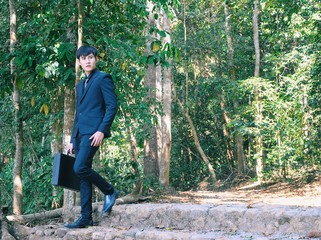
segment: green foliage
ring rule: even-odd
[[[321,4],[317,1],[260,0],[260,33],[261,67],[260,78],[254,78],[254,55],[252,19],[253,13],[253,1],[225,1],[229,11],[230,34],[234,50],[232,66],[230,58],[223,1],[155,1],[154,18],[161,19],[159,9],[167,11],[172,21],[171,37],[173,44],[164,44],[157,38],[148,38],[151,42],[151,53],[146,56],[146,1],[120,1],[90,0],[83,2],[83,26],[84,42],[96,46],[99,51],[98,69],[111,73],[115,81],[120,107],[114,126],[114,136],[106,144],[108,153],[103,158],[103,165],[99,170],[124,193],[128,193],[140,177],[144,180],[144,192],[161,187],[152,179],[144,179],[142,148],[146,135],[145,126],[156,122],[156,114],[162,114],[162,109],[158,108],[151,115],[149,111],[151,105],[158,104],[152,98],[149,102],[143,101],[149,89],[143,87],[146,65],[159,63],[163,67],[172,67],[176,96],[181,100],[192,119],[201,145],[214,168],[219,179],[229,179],[237,170],[235,134],[242,136],[246,165],[246,174],[254,178],[257,156],[254,139],[258,136],[262,136],[264,152],[264,178],[290,178],[306,169],[320,165],[320,147],[321,133],[320,129],[321,69],[320,47],[321,33],[320,16]],[[14,57],[18,84],[21,91],[21,116],[23,120],[24,142],[23,184],[25,213],[50,209],[53,200],[62,205],[62,190],[58,189],[58,196],[52,197],[51,175],[52,161],[51,153],[52,127],[57,123],[61,126],[63,119],[63,97],[65,88],[73,89],[75,84],[75,53],[77,46],[77,1],[52,1],[16,1],[18,41],[14,55],[9,55],[9,10],[6,2],[0,10],[0,29],[1,37],[0,84],[0,158],[1,204],[11,205],[12,191],[12,170],[15,147],[13,128],[14,110],[12,104],[12,83],[10,73],[10,60]],[[172,149],[170,175],[171,185],[180,190],[187,190],[195,187],[208,176],[207,166],[203,163],[194,142],[191,130],[175,100],[172,105]],[[136,138],[138,150],[137,161],[132,161],[129,144],[129,133]],[[162,38],[170,34],[162,29],[151,27],[149,35],[157,34]],[[258,103],[262,106],[262,122],[256,120]]]
[[[107,177],[108,181],[109,181],[118,189],[124,193],[129,193],[132,191],[132,187],[141,176],[136,176],[134,169],[137,167],[141,169],[141,165],[137,166],[136,162],[123,156],[113,156],[112,158],[108,158],[104,160],[104,168],[102,172],[102,175]],[[139,170],[142,171],[142,169]]]
[[[77,22],[73,18],[77,13],[76,1],[56,1],[43,5],[39,2],[34,0],[32,4],[28,1],[17,4],[18,24],[18,43],[14,58],[21,94],[21,113],[24,124],[24,170],[23,174],[24,208],[25,213],[50,209],[53,199],[52,195],[51,176],[52,162],[51,143],[53,136],[51,130],[54,124],[63,122],[63,99],[65,87],[74,88],[75,80],[74,67],[75,61]],[[134,3],[127,1],[111,3],[107,1],[93,1],[84,3],[84,35],[85,43],[91,43],[100,50],[100,61],[98,67],[102,70],[112,74],[116,82],[121,110],[115,124],[116,130],[124,133],[127,124],[131,124],[131,119],[136,118],[140,120],[135,124],[139,127],[150,115],[142,115],[146,106],[140,101],[134,101],[134,99],[142,99],[145,93],[141,83],[144,73],[144,67],[141,63],[141,57],[144,51],[145,42],[143,32],[145,21],[145,13],[144,1]],[[1,115],[0,119],[1,127],[1,157],[7,159],[1,171],[1,180],[7,183],[3,185],[12,197],[12,173],[8,170],[13,163],[14,149],[14,136],[12,132],[13,107],[10,97],[12,86],[9,66],[10,56],[4,47],[2,53],[3,58],[0,62],[1,66],[1,97]],[[113,176],[122,176],[125,180],[120,187],[125,191],[132,186],[131,178],[135,180],[132,172],[123,172],[115,165],[116,172]],[[8,8],[1,10],[6,13],[1,16],[1,26],[9,25],[7,19],[2,16],[9,17]],[[131,162],[126,165],[126,152],[124,156],[116,158],[121,166],[130,166]],[[11,203],[9,197],[2,194],[1,202]],[[62,190],[60,189],[55,201],[61,204]],[[2,27],[6,32],[3,36],[8,35],[8,28]],[[39,196],[40,189],[43,194],[34,201],[35,196]],[[7,42],[3,42],[3,46],[8,46]],[[138,135],[144,133],[138,131]]]
[[[38,1],[31,1],[20,2],[16,5],[18,18],[18,42],[14,56],[14,61],[21,93],[21,115],[24,125],[24,173],[23,177],[24,205],[26,213],[50,208],[53,200],[52,191],[50,184],[52,163],[51,142],[54,136],[52,130],[57,123],[60,128],[63,120],[63,111],[64,89],[68,88],[73,89],[75,84],[75,58],[77,31],[77,1],[66,1],[60,0],[51,2],[45,5]],[[143,146],[143,140],[146,136],[143,126],[154,121],[156,116],[150,116],[149,109],[154,100],[147,102],[143,101],[147,91],[143,86],[143,79],[147,62],[144,60],[145,46],[146,5],[145,1],[97,1],[83,1],[84,14],[83,24],[84,44],[93,44],[99,51],[99,62],[97,66],[101,70],[112,74],[116,85],[116,89],[119,100],[120,109],[114,125],[116,143],[110,144],[127,150],[120,154],[104,158],[106,165],[101,172],[107,177],[111,176],[110,181],[124,192],[129,192],[133,185],[141,176],[132,170],[137,169],[140,175],[142,171],[142,161],[134,162],[130,158],[128,137],[128,129],[131,128],[131,134],[136,137],[139,147]],[[8,55],[8,49],[3,49],[3,59],[0,63],[2,67],[0,74],[4,80],[0,83],[2,87],[1,93],[3,104],[1,110],[0,124],[5,127],[1,134],[1,155],[8,159],[1,173],[7,181],[11,178],[10,171],[5,171],[13,163],[14,149],[14,136],[8,133],[12,130],[13,108],[10,96],[12,89],[10,78],[9,62],[13,56]],[[179,55],[176,49],[167,44],[158,48],[150,58],[165,63],[164,59],[172,54]],[[46,192],[36,201],[30,201],[37,194],[36,190],[42,189]],[[61,203],[62,195],[61,188],[53,201]],[[165,37],[166,32],[154,29],[161,36]],[[5,186],[10,194],[12,183]],[[6,14],[1,16],[9,16],[8,9],[3,9]],[[5,17],[0,25],[8,22]],[[154,115],[158,114],[160,110],[156,108]],[[0,200],[9,202],[7,198]],[[8,33],[8,28],[2,28]]]
[[[224,10],[220,2],[192,1],[186,2],[184,7],[188,13],[184,16],[186,20],[186,41],[184,37],[184,26],[182,20],[176,26],[173,36],[173,40],[183,53],[181,64],[175,64],[174,78],[177,95],[184,103],[192,118],[197,131],[201,145],[209,158],[219,177],[225,179],[232,175],[236,170],[237,163],[234,156],[231,162],[228,158],[228,143],[235,149],[233,134],[240,134],[244,142],[244,153],[246,157],[246,173],[252,176],[256,166],[255,137],[261,136],[263,140],[265,170],[265,178],[289,178],[303,170],[319,164],[320,133],[319,129],[320,67],[319,52],[320,18],[317,14],[320,10],[320,3],[305,1],[292,2],[268,0],[260,2],[260,37],[261,59],[261,79],[252,78],[254,74],[254,55],[252,19],[253,1],[227,1],[230,29],[234,51],[233,66],[236,80],[232,79],[229,63],[229,49],[227,45]],[[199,160],[200,156],[194,146],[190,131],[178,108],[173,105],[173,144],[171,166],[171,180],[177,188],[186,189],[195,184],[208,174]],[[259,124],[256,120],[258,103],[263,107],[262,120]],[[223,117],[224,113],[231,120],[227,123]],[[224,134],[227,129],[229,133],[229,138]],[[184,18],[180,11],[179,20]],[[191,168],[196,174],[189,173]],[[190,168],[185,168],[187,161]],[[257,99],[256,93],[260,93]]]

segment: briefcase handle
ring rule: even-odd
[[[68,148],[66,155],[71,155],[72,154]]]

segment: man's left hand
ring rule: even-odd
[[[92,140],[91,145],[92,146],[97,147],[101,145],[104,138],[104,133],[103,133],[99,131],[98,131],[92,135],[89,139],[91,139]]]

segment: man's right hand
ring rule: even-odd
[[[70,143],[67,151],[69,154],[74,154],[74,150],[73,145],[74,144]]]

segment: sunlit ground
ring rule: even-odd
[[[224,191],[190,191],[180,192],[176,195],[164,198],[163,201],[176,202],[207,204],[229,204],[233,205],[238,204],[245,204],[249,206],[264,204],[292,206],[317,207],[321,207],[321,181],[319,180],[312,183],[301,186],[296,186],[285,183],[278,183],[265,188],[260,189],[255,183],[243,185],[242,187],[235,188]]]

